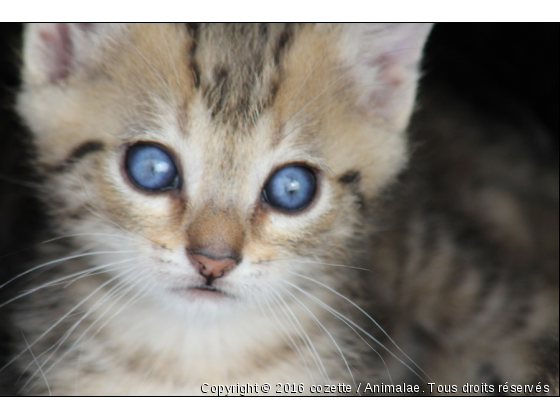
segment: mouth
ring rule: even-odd
[[[188,298],[198,297],[203,298],[215,298],[226,297],[227,295],[226,293],[212,285],[198,285],[200,286],[195,286],[180,288],[176,288],[172,289],[173,292]]]
[[[216,292],[221,293],[217,288],[211,285],[200,285],[202,286],[198,286],[190,288],[188,289],[200,290],[212,292]]]

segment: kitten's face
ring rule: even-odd
[[[337,26],[223,25],[189,27],[181,25],[93,26],[41,25],[27,29],[24,85],[19,110],[35,134],[39,165],[46,179],[46,197],[62,233],[75,235],[75,242],[100,254],[91,256],[97,265],[121,263],[119,281],[128,282],[182,311],[223,315],[233,308],[267,304],[282,297],[294,286],[310,290],[321,288],[306,276],[332,287],[335,279],[324,274],[331,267],[315,263],[343,264],[348,261],[347,247],[355,245],[364,211],[362,205],[372,201],[403,166],[407,154],[402,134],[412,106],[418,56],[426,28]],[[392,53],[408,49],[415,53]]]

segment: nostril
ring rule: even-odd
[[[230,258],[214,259],[202,254],[190,253],[189,251],[188,255],[189,259],[194,266],[204,277],[209,278],[209,277],[216,278],[222,277],[227,272],[231,270],[238,262],[234,259]]]
[[[191,254],[189,251],[187,254],[188,258],[191,263],[195,268],[198,271],[200,271],[205,268],[204,264],[198,259],[194,257],[194,254]]]

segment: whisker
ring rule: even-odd
[[[101,233],[81,233],[79,234],[73,234],[61,236],[49,239],[49,240],[42,241],[40,244],[46,244],[57,240],[75,237],[88,236],[95,236],[112,237],[124,239],[129,240],[129,237],[122,235],[111,234]]]
[[[52,396],[52,391],[51,393],[50,387],[44,372],[42,368],[34,354],[23,332],[23,330],[21,333],[23,338],[30,353],[31,354],[34,361],[37,365],[40,372],[45,382],[49,395],[50,396]]]
[[[0,289],[4,287],[9,284],[15,280],[24,276],[38,269],[49,266],[54,264],[63,262],[79,258],[95,255],[118,254],[128,253],[132,253],[135,251],[98,251],[94,252],[89,252],[76,255],[69,256],[54,260],[41,264],[23,272],[12,278],[0,286]]]
[[[401,353],[429,379],[432,380],[428,374],[419,366],[403,351],[383,328],[364,310],[350,299],[328,286],[309,277],[290,271],[286,271],[291,274],[308,280],[325,288],[346,301],[356,308],[375,324],[379,329]],[[345,317],[350,322],[357,328],[373,340],[404,365],[410,368],[409,366],[385,346],[364,330],[352,321]],[[421,378],[419,379],[424,379],[417,374],[415,374]],[[410,369],[415,373],[415,370]],[[344,317],[341,313],[340,315]]]
[[[36,339],[31,344],[32,347],[44,337],[65,319],[84,303],[97,293],[97,292],[120,276],[120,275],[128,273],[128,270],[127,272],[115,276],[108,280],[104,282],[72,308],[68,311]],[[19,353],[1,368],[0,367],[0,372],[17,360],[25,351],[25,350]],[[133,267],[129,271],[130,271],[135,267]]]
[[[372,347],[356,329],[352,324],[357,325],[352,322],[346,317],[339,312],[316,297],[302,289],[290,282],[284,281],[286,283],[307,296],[320,305],[328,311],[338,319],[345,323],[371,350],[377,354],[384,365],[391,383],[393,383],[391,375],[388,367],[383,357],[376,349]],[[370,336],[374,342],[379,343],[378,341]]]
[[[317,326],[321,328],[328,336],[333,343],[337,351],[340,355],[349,373],[353,383],[357,389],[356,383],[349,364],[345,356],[337,342],[332,335],[324,325],[310,309],[300,300],[292,293],[284,287],[282,287],[285,292],[289,294],[294,301],[305,311],[312,317]]]
[[[75,396],[77,396],[79,395],[78,391],[79,387],[79,377],[80,369],[83,353],[83,349],[81,349],[78,356],[78,362],[76,368],[75,387]]]
[[[56,353],[65,341],[84,319],[92,313],[100,306],[100,302],[103,301],[103,297],[77,321],[72,326],[68,331],[51,346],[41,353],[40,358],[50,352],[52,352],[41,365],[42,369]],[[31,345],[35,345],[42,337],[71,314],[78,307],[94,295],[100,288],[105,286],[119,277],[131,271],[135,268],[133,267],[127,271],[105,282],[78,305],[64,315],[40,337]],[[116,285],[111,288],[108,294],[114,293],[120,289],[124,288],[127,285],[126,280]],[[36,375],[36,371],[24,385],[22,389],[25,389],[30,382]],[[52,366],[44,372],[48,373],[52,367]]]
[[[8,175],[2,174],[0,172],[0,180],[2,180],[13,184],[22,186],[30,188],[35,190],[40,188],[43,186],[39,183],[38,183],[30,181],[21,180]]]
[[[298,326],[300,331],[304,334],[309,351],[310,351],[319,370],[324,379],[330,384],[330,379],[327,371],[317,350],[315,346],[307,333],[291,309],[287,304],[282,296],[277,292],[273,290],[273,292],[277,297],[281,301],[284,303],[284,307],[287,309]]]
[[[101,306],[110,298],[112,294],[118,293],[128,285],[127,282],[131,277],[130,276],[120,281],[121,282],[113,286],[106,294],[106,295],[97,302],[89,309],[84,313],[80,319],[73,324],[73,326],[60,338],[63,340],[60,344],[77,328],[80,323],[97,309]],[[103,286],[104,286],[125,275],[132,271],[136,267],[131,267],[126,271],[120,274],[105,282],[104,282]]]
[[[372,271],[368,269],[360,267],[341,264],[327,263],[320,261],[311,261],[307,260],[295,259],[291,258],[290,260],[298,263],[309,264],[315,264],[327,266],[338,267],[347,268],[366,271],[372,273]]]
[[[78,276],[77,278],[72,280],[65,285],[64,288],[68,287],[71,284],[81,278],[91,275],[97,275],[113,271],[119,268],[102,271],[97,270],[108,267],[126,263],[137,259],[136,257],[128,259],[103,265],[90,268],[53,280],[36,287],[30,290],[24,292],[0,304],[0,308],[21,298],[31,294],[37,291],[45,288],[54,286],[60,284],[65,280],[73,278],[74,276]]]
[[[2,256],[0,256],[0,260],[7,257],[39,247],[42,245],[48,244],[52,242],[69,238],[85,236],[103,236],[120,238],[124,239],[129,240],[129,238],[123,235],[119,235],[99,233],[83,233],[79,234],[64,235],[45,240],[37,243],[28,247],[15,251],[9,253]]]
[[[109,273],[115,271],[119,269],[119,267],[108,269],[110,270],[97,271],[101,268],[104,268],[108,266],[121,265],[128,263],[132,261],[137,261],[139,260],[138,256],[133,258],[127,259],[116,262],[111,264],[107,264],[100,266],[95,267],[95,270],[91,272],[91,276],[92,275],[98,276],[97,275]],[[89,275],[90,274],[84,274],[75,279],[73,279],[65,284],[63,288],[66,288],[80,279],[85,277]]]
[[[272,314],[276,320],[277,324],[281,325],[285,333],[283,336],[288,345],[295,350],[305,366],[310,378],[313,380],[313,375],[307,361],[307,359],[302,352],[300,347],[295,341],[291,334],[277,316],[275,311],[272,306],[269,300],[264,296],[263,296]],[[297,330],[296,326],[293,322],[288,316],[284,307],[283,309],[285,318],[291,325],[292,329]],[[298,333],[297,338],[301,345],[306,345],[305,341],[302,338]],[[257,302],[264,314],[268,317],[268,316],[260,304],[260,303],[257,299]],[[292,344],[288,343],[286,336],[287,336]],[[279,307],[282,306],[276,299]]]
[[[103,318],[104,315],[123,297],[129,292],[135,288],[132,284],[129,289],[125,290],[117,296],[112,296],[105,300],[103,304],[108,300],[117,297],[117,298],[106,311],[101,314],[92,324],[86,331],[83,335]],[[120,308],[108,319],[100,326],[98,328],[90,338],[90,340],[94,338],[109,322],[129,307],[134,303],[131,298],[129,303]],[[140,299],[147,295],[147,293],[145,293],[150,286],[154,287],[148,283],[137,293],[133,297],[133,299],[137,297]],[[140,296],[143,292],[144,294]],[[127,281],[131,279],[129,278]]]
[[[87,334],[103,317],[113,306],[117,304],[120,299],[128,294],[132,290],[134,290],[134,286],[129,285],[129,288],[120,292],[118,296],[112,296],[116,298],[110,306],[89,326],[86,329],[72,344],[68,350],[55,362],[45,371],[47,373],[63,360],[67,355],[73,351]],[[148,294],[144,293],[148,290],[151,285],[148,282],[144,287],[137,292],[132,298],[102,324],[90,338],[91,341],[109,322],[125,310],[132,306],[135,303]],[[55,354],[62,344],[61,342],[54,351],[51,356]],[[75,325],[70,333],[64,334],[68,337],[75,329],[78,325]],[[82,322],[81,318],[78,322]],[[105,298],[104,304],[107,300]]]

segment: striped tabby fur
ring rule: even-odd
[[[416,116],[412,131],[420,142],[411,149],[406,134],[414,102],[422,47],[430,27],[425,25],[191,24],[100,25],[96,24],[39,24],[26,27],[22,85],[17,108],[34,136],[36,170],[44,180],[41,195],[53,224],[41,259],[20,281],[22,297],[14,300],[17,347],[13,364],[23,376],[17,386],[21,393],[45,395],[201,394],[201,384],[292,383],[309,385],[345,382],[355,394],[358,384],[417,384],[429,394],[429,383],[448,385],[489,384],[499,394],[498,384],[545,385],[550,393],[558,392],[558,236],[558,214],[557,177],[526,162],[519,151],[502,158],[499,146],[482,152],[490,133],[449,128],[470,111],[451,101],[440,109],[426,105]],[[142,192],[128,181],[122,165],[126,146],[138,141],[158,142],[170,150],[180,169],[181,188],[163,193]],[[311,206],[294,213],[279,212],[262,201],[262,187],[273,170],[292,161],[305,164],[317,172],[318,192]],[[186,255],[193,249],[224,249],[238,256],[236,267],[213,283],[219,291],[193,289],[205,282]]]

